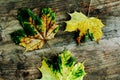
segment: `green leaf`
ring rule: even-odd
[[[28,36],[35,36],[33,35],[37,34],[37,30],[36,32],[34,27],[35,26],[33,26],[29,24],[24,23],[24,27],[23,28],[25,32]]]
[[[84,68],[84,63],[79,63],[75,64],[75,65],[70,74],[68,78],[68,80],[83,80],[83,78],[86,74]]]
[[[76,63],[76,61],[74,57],[72,55],[68,50],[65,50],[60,53],[62,54],[59,54],[51,59],[47,60],[49,59],[44,59],[42,62],[42,67],[38,69],[42,72],[42,76],[44,76],[39,80],[52,80],[50,79],[55,80],[83,80],[83,78],[86,74],[84,68],[84,63]]]
[[[38,69],[42,72],[42,79],[40,80],[57,80],[57,77],[56,79],[55,74],[52,73],[54,72],[52,72],[50,67],[48,65],[44,59],[42,62],[42,67]],[[44,74],[45,74],[45,75],[44,76]]]
[[[12,39],[15,43],[15,44],[19,44],[22,38],[26,37],[26,34],[23,29],[19,29],[21,30],[17,30],[10,34]]]
[[[16,32],[15,33],[11,34],[13,36],[11,36],[13,41],[17,44],[19,44],[21,46],[25,47],[26,51],[29,51],[42,48],[43,46],[46,42],[46,40],[50,40],[50,39],[54,38],[54,37],[57,32],[59,28],[57,27],[60,27],[56,24],[55,19],[55,14],[52,10],[51,8],[45,7],[47,8],[42,8],[42,10],[40,14],[42,15],[38,16],[36,15],[28,8],[20,8],[18,11],[17,18],[19,21],[23,29],[24,33],[22,32],[20,33],[18,34],[18,32],[21,32],[19,31],[18,30],[17,34],[15,34]],[[24,35],[24,34],[27,36],[21,36],[22,35]]]
[[[62,65],[68,66],[69,67],[73,65],[75,61],[75,59],[68,50],[64,50],[60,56],[61,56],[62,61]]]
[[[55,20],[55,14],[56,13],[52,12],[50,13],[50,17],[52,21]]]
[[[53,33],[57,33],[59,29],[59,27],[56,27],[53,31]]]
[[[61,66],[62,68],[61,64],[62,66],[61,56],[54,56],[50,59],[46,59],[46,62],[54,73],[58,73],[57,72],[61,73]]]
[[[42,9],[42,14],[48,15],[51,11],[51,9],[47,7]]]

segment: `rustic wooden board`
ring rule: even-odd
[[[103,29],[104,34],[99,44],[90,41],[86,43],[82,43],[81,45],[77,46],[76,43],[73,38],[74,34],[74,33],[63,32],[64,27],[64,23],[63,22],[68,19],[68,14],[67,16],[66,12],[81,11],[87,14],[88,6],[87,4],[84,4],[84,6],[82,1],[87,1],[88,3],[91,1],[87,0],[65,0],[67,1],[61,0],[23,0],[0,0],[0,80],[35,80],[35,78],[37,78],[41,77],[41,73],[38,71],[37,67],[41,67],[41,56],[43,55],[47,57],[47,56],[51,54],[51,50],[46,46],[39,50],[36,50],[32,52],[28,52],[25,54],[23,54],[24,50],[24,48],[16,45],[12,42],[10,37],[9,34],[10,33],[17,29],[21,28],[18,21],[15,18],[15,17],[17,13],[17,9],[23,7],[28,7],[32,9],[36,12],[36,9],[41,9],[41,7],[47,6],[53,8],[53,9],[56,13],[57,17],[57,22],[60,26],[60,29],[55,38],[49,41],[48,42],[55,51],[56,53],[61,51],[65,48],[69,49],[77,59],[80,63],[81,62],[86,59],[85,65],[85,69],[88,74],[85,76],[84,80],[120,80],[120,26],[120,13],[119,15],[120,9],[120,1],[118,0],[92,0],[92,4],[94,8],[92,12],[91,10],[90,16],[96,16],[100,17],[106,26]],[[98,10],[99,12],[96,11]]]

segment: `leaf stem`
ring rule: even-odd
[[[49,47],[52,52],[52,54],[56,55],[55,52],[55,51],[50,45],[47,41],[46,39],[45,41],[46,45],[47,43],[48,49]]]
[[[91,6],[92,0],[90,0],[88,11],[88,16],[89,18]]]

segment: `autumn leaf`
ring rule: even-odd
[[[72,56],[71,52],[67,51],[69,50],[66,50],[62,51],[62,53],[57,55],[58,56],[55,56],[50,59],[43,59],[42,64],[42,65],[39,69],[42,73],[42,78],[40,79],[35,79],[38,80],[83,80],[83,78],[86,74],[85,70],[84,69],[84,63],[76,62],[76,59]]]
[[[101,21],[101,20],[98,19],[94,17],[89,17],[85,16],[81,11],[80,13],[75,11],[74,13],[68,15],[72,16],[70,17],[72,18],[68,21],[66,21],[66,27],[65,31],[72,32],[72,31],[76,31],[77,32],[78,30],[79,34],[79,37],[78,35],[77,40],[78,44],[80,44],[82,40],[87,41],[90,37],[91,40],[95,40],[95,41],[99,42],[100,38],[101,39],[103,32],[102,34],[102,30],[101,30],[104,25]]]
[[[18,13],[17,18],[19,21],[23,29],[19,30],[14,31],[16,32],[11,33],[12,40],[17,44],[22,46],[26,48],[26,52],[27,51],[38,49],[43,47],[42,46],[46,43],[47,40],[54,38],[54,36],[57,32],[59,27],[58,26],[56,23],[55,17],[55,13],[50,9],[52,8],[43,8],[41,11],[41,15],[39,16],[35,15],[30,9],[26,8],[22,8],[18,10]]]

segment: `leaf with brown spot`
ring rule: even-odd
[[[17,44],[18,44],[26,48],[26,51],[29,51],[37,49],[42,48],[42,47],[46,42],[48,40],[54,38],[54,36],[57,32],[59,27],[58,26],[56,23],[55,17],[55,13],[50,9],[52,8],[43,8],[41,11],[41,15],[39,16],[35,15],[30,9],[26,8],[22,8],[18,10],[18,13],[17,18],[19,21],[23,29],[15,31],[16,32],[11,33],[12,40]]]

